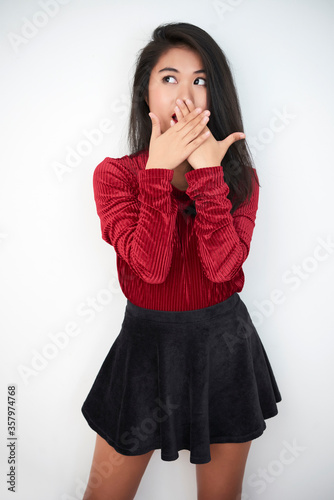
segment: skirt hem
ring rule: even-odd
[[[141,450],[141,453],[132,453],[118,445],[109,435],[104,432],[102,428],[93,421],[83,407],[82,412],[90,427],[111,445],[120,454],[128,456],[136,456],[145,454],[153,450],[161,450],[161,442],[152,443],[146,451]],[[263,420],[263,425],[255,431],[243,436],[232,436],[214,437],[210,438],[210,444],[221,443],[243,443],[257,438],[261,436],[266,428],[267,426]],[[203,458],[190,456],[190,463],[197,464],[203,464],[211,462],[211,457]],[[176,461],[179,457],[179,453],[172,455],[168,455],[161,453],[161,459],[165,461]],[[186,450],[191,452],[190,445],[188,444],[184,444],[176,451]],[[277,415],[278,411],[264,416],[264,419],[268,419]]]

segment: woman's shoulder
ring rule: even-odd
[[[148,159],[148,150],[145,149],[128,155],[126,155],[119,157],[107,157],[101,162],[96,166],[93,175],[94,182],[106,176],[114,176],[119,177],[126,176],[128,179],[129,175],[130,175],[137,179],[138,175],[138,172],[145,169],[146,164]]]

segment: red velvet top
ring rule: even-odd
[[[244,284],[242,265],[248,256],[258,206],[259,186],[253,179],[253,193],[250,201],[242,203],[231,216],[230,212],[232,205],[227,196],[229,192],[221,165],[192,170],[184,175],[189,186],[185,192],[172,185],[173,170],[161,168],[145,169],[148,158],[148,149],[133,154],[117,158],[105,158],[95,169],[93,176],[94,195],[102,233],[102,238],[115,248],[119,282],[124,295],[134,304],[144,308],[167,311],[178,311],[198,309],[213,305],[227,299],[235,292],[240,292]],[[191,213],[193,200],[195,200],[196,215]]]

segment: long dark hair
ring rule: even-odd
[[[211,112],[209,121],[207,125],[216,140],[223,140],[230,134],[234,132],[243,132],[243,125],[239,101],[233,78],[228,61],[221,48],[207,32],[197,26],[187,23],[180,22],[159,25],[154,31],[150,42],[137,54],[131,99],[131,108],[128,133],[128,143],[130,150],[130,155],[149,148],[152,127],[149,115],[149,108],[145,100],[148,96],[148,85],[151,72],[162,54],[174,47],[188,47],[197,52],[202,60],[207,78],[207,101],[208,108]],[[232,204],[231,214],[240,204],[252,195],[252,176],[259,185],[258,177],[254,171],[251,153],[244,138],[232,144],[227,151],[221,163],[224,173],[224,178],[229,187],[228,197]]]

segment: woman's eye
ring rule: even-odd
[[[170,83],[166,80],[169,78],[174,78],[175,80],[175,77],[171,75],[166,75],[168,76],[163,77],[163,81],[167,83]],[[203,80],[204,84],[202,84],[200,85],[206,86],[206,79],[204,78],[199,77],[195,79],[195,81],[199,80]]]
[[[166,82],[166,79],[169,78],[175,78],[173,76],[169,75],[164,77],[163,76],[163,81]]]
[[[206,85],[206,79],[204,78],[199,77],[195,79],[198,80],[203,80],[204,81],[204,85]]]

